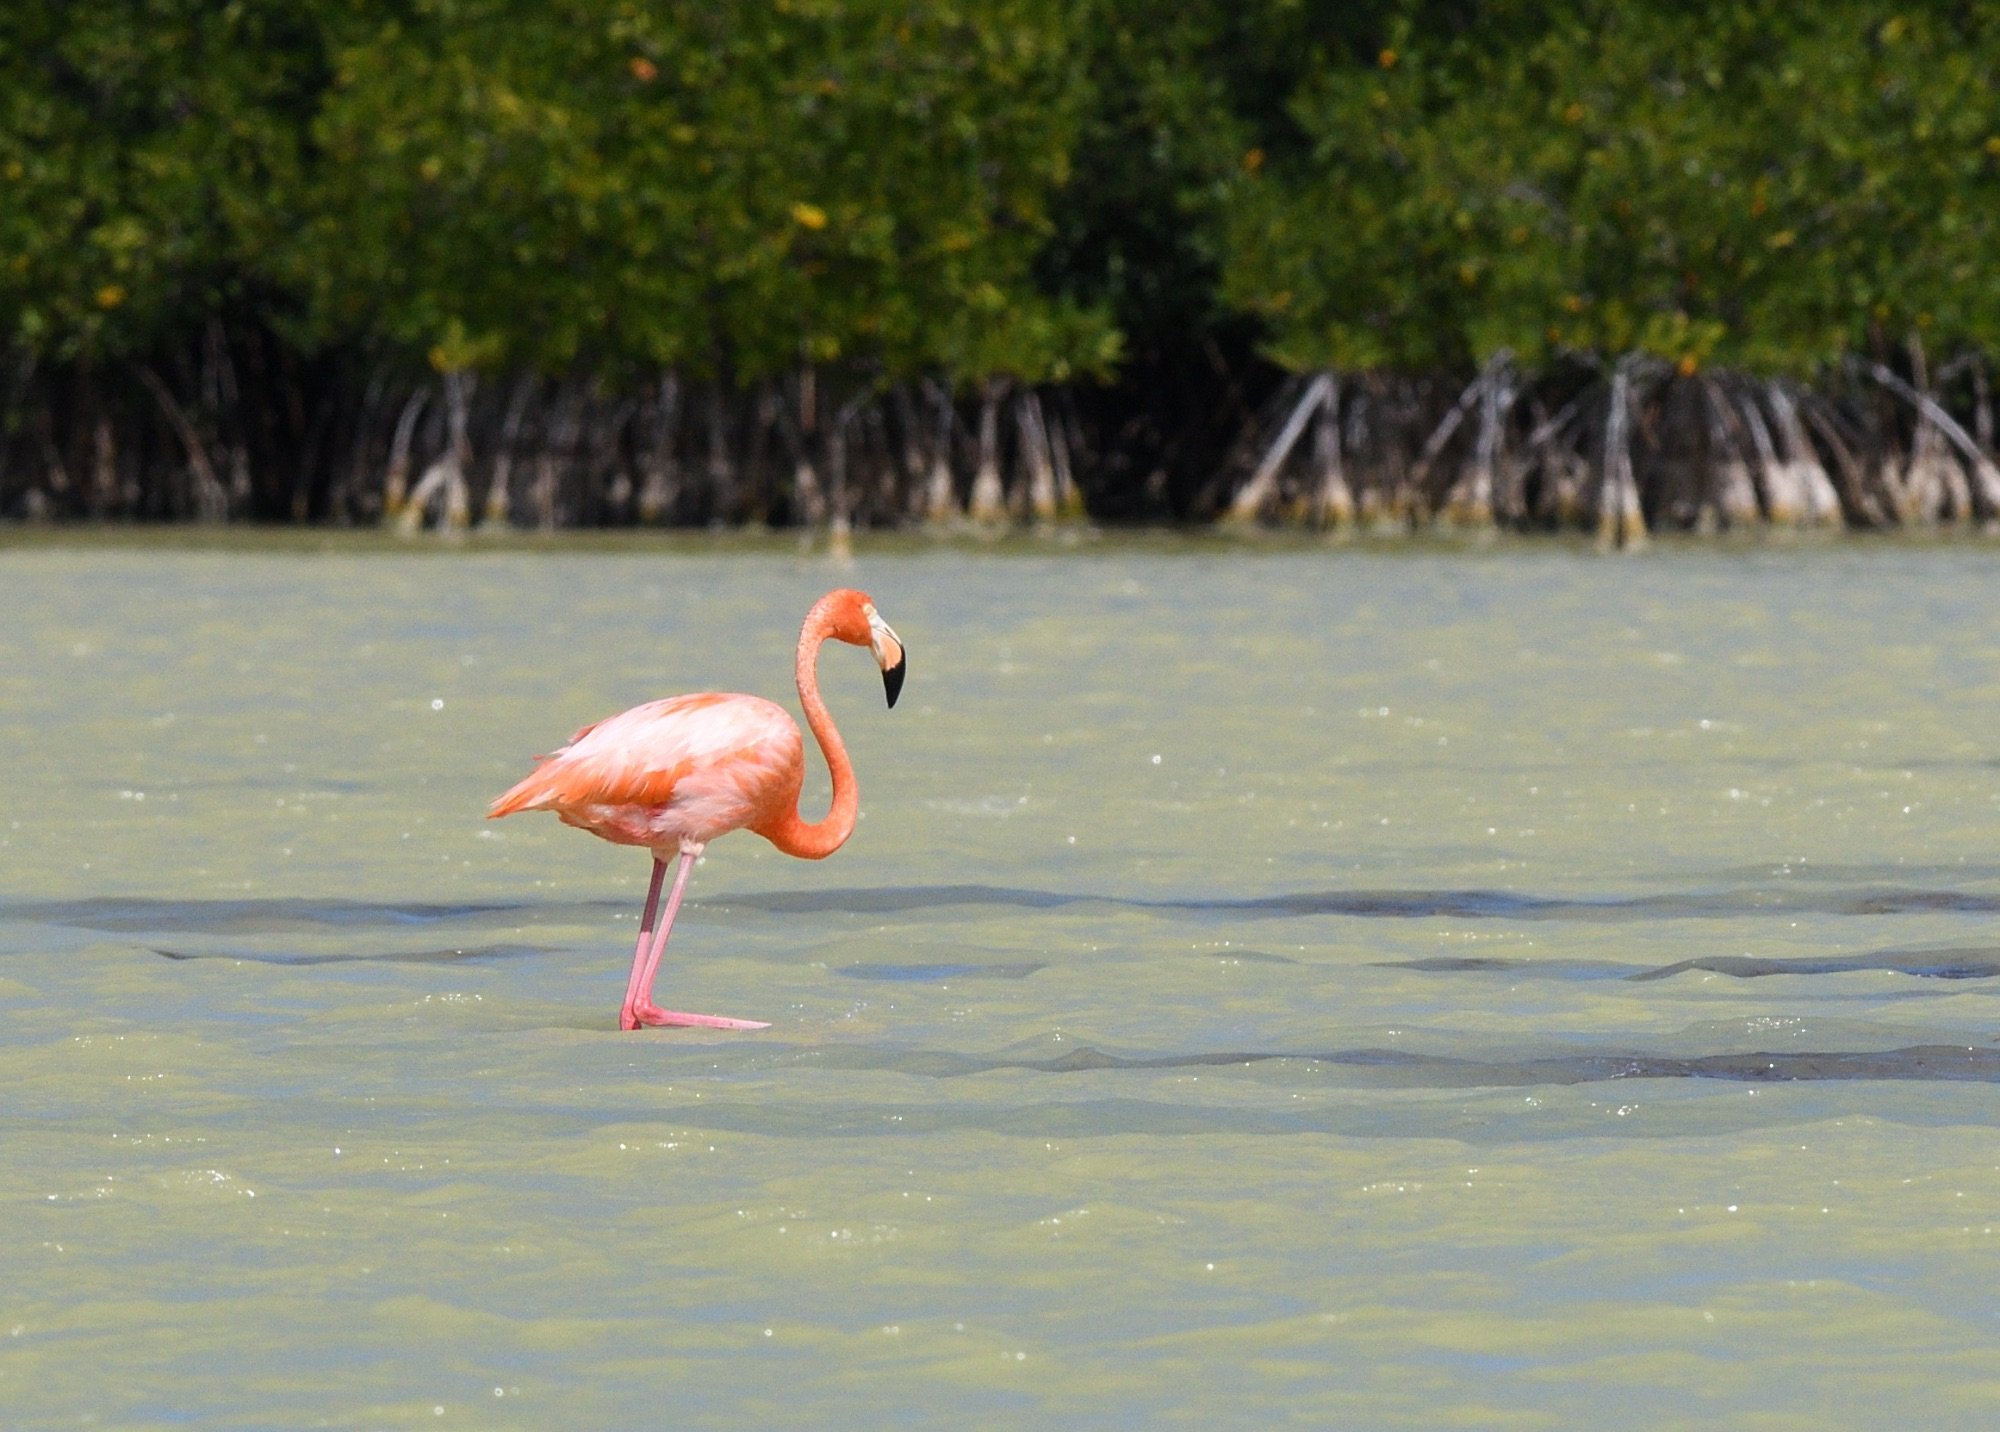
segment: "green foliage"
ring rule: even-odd
[[[1814,335],[1824,353],[1865,349],[1879,337],[1919,332],[1938,345],[1993,348],[2000,343],[2000,283],[1993,260],[2000,247],[2000,15],[1988,7],[1939,7],[1899,12],[1851,3],[1812,13],[1792,49],[1770,70],[1763,114],[1774,125],[1784,117],[1788,163],[1768,169],[1765,280],[1746,305],[1744,326],[1774,341],[1791,332]]]
[[[1648,351],[1691,368],[1714,360],[1766,371],[1811,368],[1905,326],[1988,346],[1997,338],[1990,267],[2000,146],[2000,24],[1977,9],[1895,17],[1878,6],[1750,7],[1729,1],[1641,6],[1585,2],[1486,6],[1476,27],[1452,28],[1433,6],[1405,4],[1383,22],[1373,63],[1328,52],[1291,97],[1291,113],[1310,147],[1260,174],[1236,212],[1224,291],[1268,320],[1272,355],[1290,368],[1461,365],[1505,347],[1531,363],[1559,350],[1599,356]]]
[[[88,361],[144,347],[165,331],[197,321],[234,297],[257,253],[283,225],[271,202],[298,170],[303,105],[317,83],[315,47],[284,0],[242,0],[224,7],[197,0],[155,0],[142,7],[114,0],[79,0],[70,4],[0,7],[0,329],[33,351]]]
[[[710,5],[561,3],[530,8],[509,0],[427,0],[337,49],[334,85],[313,130],[321,159],[304,195],[309,219],[287,262],[329,330],[378,328],[407,346],[434,347],[445,333],[466,335],[458,361],[603,366],[674,364],[748,381],[804,363],[855,362],[893,373],[985,355],[1030,378],[1102,359],[1098,338],[1037,299],[1028,269],[1049,227],[1048,196],[1064,179],[1082,93],[1064,7],[1049,0],[990,0],[953,7],[912,7],[880,0]],[[978,314],[981,343],[967,343],[945,321]]]
[[[2000,347],[2000,14],[1989,7],[1582,0],[1392,0],[1334,8],[1293,0],[1090,1],[673,0],[79,0],[0,9],[0,330],[17,349],[86,365],[142,354],[244,304],[303,350],[385,346],[446,371],[520,367],[621,377],[666,366],[742,384],[812,363],[870,382],[924,372],[1036,382],[1109,375],[1128,353],[1197,344],[1226,324],[1260,324],[1268,353],[1290,369],[1459,368],[1509,349],[1524,363],[1642,351],[1682,364],[1801,370],[1914,332],[1934,347]]]
[[[590,31],[559,7],[427,4],[328,36],[332,77],[310,131],[315,160],[294,201],[302,222],[271,262],[272,269],[305,298],[318,337],[381,336],[448,369],[504,362],[559,368],[608,320],[591,244],[617,213],[596,121],[586,107],[576,51],[587,46]]]

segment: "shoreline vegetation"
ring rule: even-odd
[[[2000,338],[2000,19],[1977,7],[1834,3],[1791,14],[1727,3],[1365,4],[982,0],[954,7],[832,0],[678,6],[481,0],[464,4],[80,0],[0,17],[0,521],[301,524],[488,533],[586,528],[801,529],[840,549],[857,530],[964,532],[1157,523],[1365,534],[1584,532],[1617,549],[1660,535],[1803,529],[2000,532],[1991,366]]]

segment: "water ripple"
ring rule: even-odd
[[[1755,978],[1773,975],[1806,975],[1870,971],[1888,971],[1921,977],[1954,980],[1991,978],[2000,974],[2000,947],[1886,950],[1843,957],[1764,958],[1749,956],[1708,956],[1693,958],[1626,976],[1635,981],[1662,980],[1688,971],[1704,971],[1739,978]]]
[[[374,926],[410,927],[546,910],[547,904],[534,902],[373,902],[342,899],[279,898],[202,900],[109,897],[81,900],[0,904],[0,921],[39,923],[115,933],[176,932],[263,932],[308,926],[355,928]],[[570,902],[570,908],[627,908],[626,902]]]
[[[1538,920],[1590,919],[1733,918],[1745,915],[1951,913],[2000,913],[2000,894],[1890,886],[1855,890],[1780,890],[1758,887],[1620,897],[1551,897],[1490,889],[1342,890],[1281,893],[1255,897],[1148,898],[964,884],[752,892],[731,896],[719,904],[771,913],[898,914],[950,906],[994,906],[1037,909],[1096,904],[1170,914],[1236,914],[1253,917],[1338,915],[1365,918],[1436,918]]]
[[[363,964],[456,964],[519,958],[558,952],[549,947],[503,944],[478,947],[456,947],[417,951],[394,951],[368,954],[356,953],[307,954],[275,951],[178,951],[155,947],[151,952],[170,960],[183,961],[214,959],[297,967],[344,963]]]
[[[1694,971],[1747,979],[1778,975],[1803,976],[1875,971],[1946,980],[1984,979],[2000,976],[2000,946],[1896,948],[1839,956],[1765,957],[1746,955],[1703,955],[1652,968],[1623,962],[1566,959],[1548,960],[1502,957],[1444,956],[1372,963],[1378,968],[1403,969],[1426,973],[1498,973],[1513,978],[1568,980],[1620,979],[1636,982],[1658,981]]]
[[[1632,920],[1812,914],[2000,913],[2000,895],[1963,890],[1884,886],[1848,890],[1776,889],[1760,886],[1621,897],[1559,897],[1486,889],[1288,891],[1264,896],[1155,898],[970,884],[945,884],[751,892],[715,896],[697,903],[774,914],[829,913],[895,915],[958,906],[1052,910],[1075,906],[1109,906],[1165,915],[1322,916],[1399,919]],[[0,920],[43,923],[106,931],[275,929],[296,926],[410,926],[500,915],[628,909],[628,900],[531,901],[437,903],[295,898],[200,900],[107,897],[81,900],[0,904]]]
[[[887,1059],[865,1058],[866,1064],[936,1077],[958,1077],[1005,1070],[1068,1074],[1113,1070],[1153,1070],[1247,1065],[1291,1059],[1360,1071],[1397,1086],[1460,1089],[1580,1084],[1637,1079],[1702,1079],[1749,1083],[1823,1081],[2000,1082],[2000,1050],[1962,1045],[1919,1045],[1883,1051],[1759,1051],[1679,1056],[1659,1053],[1597,1052],[1504,1059],[1477,1059],[1372,1047],[1331,1051],[1214,1051],[1156,1054],[1117,1054],[1086,1045],[1053,1057],[982,1057],[935,1051],[902,1051]]]

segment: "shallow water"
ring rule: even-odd
[[[1991,547],[1666,550],[1619,561],[1544,547],[1394,553],[1104,542],[1069,551],[865,551],[851,572],[783,549],[450,552],[291,542],[230,547],[19,544],[0,550],[0,1150],[0,1406],[5,1427],[1444,1427],[1993,1425],[2000,1396],[2000,612]],[[697,873],[659,983],[662,1004],[772,1020],[758,1035],[614,1030],[647,861],[535,815],[485,823],[483,804],[576,725],[647,697],[707,687],[789,698],[790,645],[809,600],[841,580],[866,586],[911,646],[910,685],[893,713],[864,654],[830,648],[821,672],[861,776],[863,823],[831,861],[804,865],[743,834],[714,845]]]

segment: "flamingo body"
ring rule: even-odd
[[[781,707],[760,697],[738,694],[700,693],[644,703],[580,730],[534,772],[493,803],[495,817],[521,810],[550,810],[562,821],[614,843],[647,847],[663,860],[734,830],[764,826],[795,806],[805,777],[803,740],[795,720]]]
[[[756,696],[704,692],[645,703],[580,729],[562,747],[492,803],[489,818],[540,809],[615,844],[646,847],[654,856],[651,883],[619,1021],[624,1030],[646,1025],[686,1025],[743,1030],[769,1027],[760,1022],[661,1010],[651,1003],[652,983],[694,862],[709,841],[737,829],[751,829],[788,854],[816,860],[832,853],[851,835],[858,813],[858,789],[845,748],[817,689],[816,654],[827,638],[870,647],[884,675],[889,704],[893,707],[905,673],[905,649],[863,592],[842,589],[824,595],[807,614],[794,663],[797,688],[807,721],[827,761],[832,787],[832,806],[824,820],[807,823],[796,809],[804,778],[803,740],[798,725],[782,707]],[[666,865],[676,855],[680,862],[662,921],[654,926]]]

